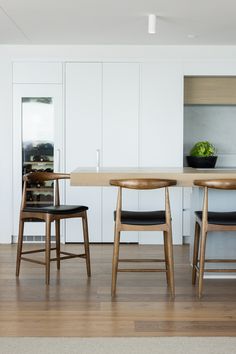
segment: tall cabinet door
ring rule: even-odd
[[[154,166],[159,167],[181,167],[183,157],[183,83],[182,72],[180,62],[167,62],[143,63],[141,69],[141,80],[142,84],[141,95],[140,134],[140,167]],[[173,236],[173,240],[175,244],[182,244],[182,193],[181,188],[171,188],[170,199],[172,210]],[[151,209],[163,206],[163,194],[160,190],[153,193],[144,192],[140,194],[140,209]],[[147,233],[140,233],[140,243],[158,243],[162,242],[162,235],[156,237]]]
[[[140,164],[144,167],[154,166],[169,167],[182,167],[183,161],[183,80],[180,62],[157,62],[155,63],[143,63],[141,69],[141,77],[142,82],[141,97],[140,142]]]
[[[66,132],[65,136],[66,152],[65,165],[66,171],[70,172],[80,166],[85,167],[96,165],[96,149],[101,150],[102,110],[102,65],[99,63],[66,63]],[[66,200],[67,204],[87,205],[89,208],[88,214],[90,239],[91,242],[101,242],[101,187],[72,187],[68,185],[66,189]],[[82,242],[82,232],[80,220],[69,220],[66,224],[66,242]]]
[[[17,235],[18,231],[18,221],[20,204],[22,189],[22,175],[34,171],[60,172],[64,170],[63,161],[63,127],[62,104],[62,85],[58,84],[13,84],[13,91],[13,164],[14,168],[13,177],[13,186],[14,206],[13,211],[14,215],[13,236]],[[53,184],[48,182],[32,184],[27,186],[26,201],[28,206],[47,206],[53,204],[54,194]],[[44,223],[40,222],[26,222],[24,233],[27,236],[40,236],[45,234]]]
[[[103,147],[102,162],[104,167],[137,167],[139,163],[139,158],[138,154],[139,150],[139,96],[140,84],[139,79],[140,65],[137,63],[103,63],[103,128],[102,132],[103,140]],[[114,223],[113,212],[116,206],[117,190],[111,187],[103,187],[103,213],[102,222],[103,226],[102,233],[102,238],[103,242],[113,242],[114,238]],[[123,203],[123,209],[138,210],[138,192],[124,190]],[[138,233],[134,232],[124,233],[124,231],[121,236],[121,241],[128,242],[138,242]]]

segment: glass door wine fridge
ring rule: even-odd
[[[14,128],[13,173],[14,219],[13,235],[17,237],[18,229],[18,223],[19,209],[22,191],[23,175],[32,172],[59,172],[63,170],[63,162],[62,158],[63,146],[62,101],[62,89],[61,85],[33,84],[16,84],[13,88],[14,96],[13,113]],[[53,182],[41,183],[37,181],[28,185],[26,205],[35,207],[53,205],[54,201],[54,189]],[[25,236],[33,236],[28,240],[37,240],[37,236],[44,235],[43,223],[33,221],[25,223]]]
[[[54,172],[54,160],[53,117],[53,101],[52,97],[22,97],[22,175],[32,172]],[[53,204],[53,182],[41,183],[37,181],[28,185],[26,196],[26,204],[30,206],[45,206]]]

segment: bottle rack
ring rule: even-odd
[[[48,143],[39,143],[34,146],[30,143],[30,147],[23,148],[23,168],[22,175],[32,172],[53,172],[54,161],[53,160],[53,145]],[[52,181],[48,181],[41,183],[37,181],[33,183],[28,183],[26,194],[26,205],[35,207],[40,206],[48,206],[53,205],[54,201],[54,187]]]

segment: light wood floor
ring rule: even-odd
[[[110,294],[112,245],[91,245],[92,273],[92,280],[87,280],[84,261],[76,259],[62,262],[60,274],[56,272],[56,263],[52,264],[50,287],[44,285],[44,270],[41,266],[22,261],[22,266],[19,281],[15,277],[15,265],[16,245],[0,245],[0,336],[114,336],[118,337],[139,336],[236,336],[236,280],[206,280],[204,284],[204,296],[200,302],[197,297],[195,289],[191,284],[191,273],[187,246],[176,246],[174,250],[175,262],[176,297],[172,302],[166,287],[165,274],[159,273],[119,273],[118,277],[117,298],[111,302]],[[135,257],[152,258],[162,255],[162,246],[121,245],[121,255]],[[80,245],[68,245],[63,248],[70,251],[81,249]]]

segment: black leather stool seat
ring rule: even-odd
[[[72,205],[59,205],[61,206],[57,206],[35,207],[25,207],[23,210],[23,212],[30,212],[56,214],[64,215],[82,212],[88,210],[88,207],[84,206]]]
[[[164,224],[166,223],[165,212],[166,211],[121,211],[121,222],[122,224],[135,225],[157,225]],[[114,213],[114,219],[116,219],[116,210]]]
[[[209,224],[226,225],[236,225],[236,212],[234,211],[232,212],[208,212],[208,222]],[[202,211],[196,211],[195,213],[197,217],[201,222],[202,220]]]

